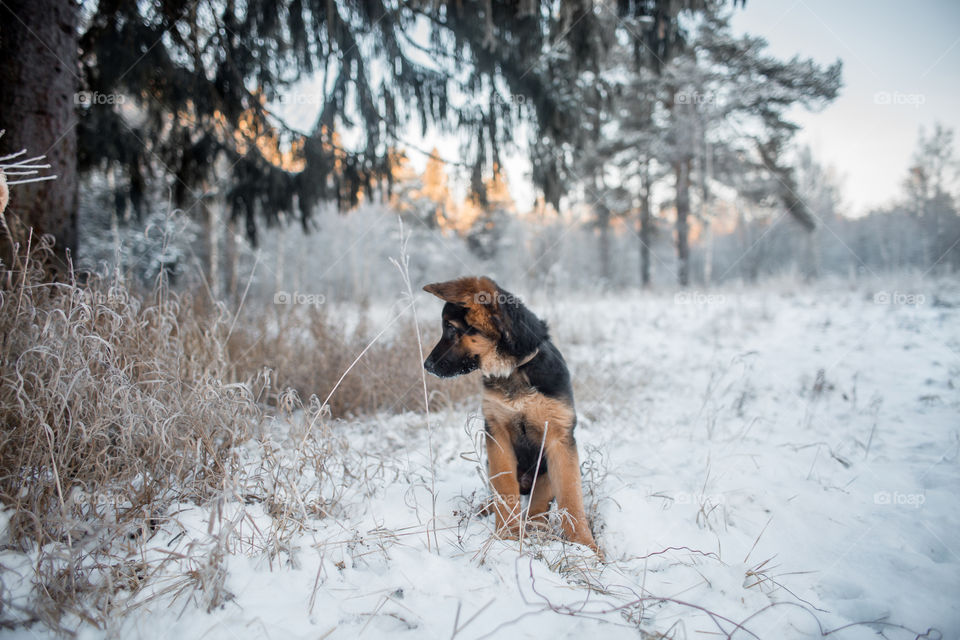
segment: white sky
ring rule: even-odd
[[[732,22],[736,30],[766,37],[771,53],[784,58],[799,54],[825,64],[842,59],[844,87],[836,101],[819,113],[796,112],[796,121],[805,126],[796,139],[811,146],[818,160],[833,167],[843,176],[844,214],[858,216],[897,197],[911,158],[920,125],[930,131],[936,121],[960,131],[960,0],[914,0],[910,3],[887,0],[748,0],[746,9],[738,9]],[[877,104],[888,98],[891,104]]]

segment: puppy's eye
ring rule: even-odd
[[[455,326],[451,324],[445,325],[444,331],[445,335],[452,338],[456,336],[458,332]]]

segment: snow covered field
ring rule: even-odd
[[[136,592],[119,590],[112,625],[103,631],[75,620],[81,638],[525,638],[814,638],[960,638],[960,469],[960,287],[954,281],[883,286],[821,284],[811,288],[783,282],[776,287],[557,300],[531,297],[527,305],[548,321],[574,376],[587,504],[606,562],[545,532],[534,532],[522,543],[492,538],[492,519],[472,516],[484,496],[479,386],[475,403],[432,412],[428,431],[424,415],[393,415],[304,429],[304,419],[274,426],[269,437],[245,450],[246,471],[215,505],[180,505],[147,540],[132,542],[128,553],[142,558],[149,580]],[[30,589],[31,559],[12,551],[3,551],[4,589],[13,605]],[[440,304],[423,294],[417,305],[422,322],[435,326]],[[384,372],[370,384],[419,385]],[[253,499],[244,492],[251,482],[274,499]],[[40,637],[40,627],[15,630],[13,637]]]

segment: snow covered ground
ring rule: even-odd
[[[274,499],[245,498],[241,482],[214,505],[181,505],[145,543],[130,548],[149,567],[162,567],[137,593],[118,593],[113,621],[105,631],[76,622],[80,638],[467,638],[816,638],[960,638],[960,468],[960,285],[930,282],[883,286],[823,284],[811,288],[789,283],[764,288],[555,300],[533,296],[527,303],[547,321],[574,374],[580,424],[577,429],[589,511],[606,562],[600,563],[587,551],[538,531],[521,543],[492,538],[492,520],[471,515],[485,495],[480,448],[479,379],[476,404],[446,408],[429,416],[407,414],[331,424],[314,442],[314,455],[302,454],[303,424],[277,425],[268,439],[245,450],[246,477]],[[29,557],[0,553],[8,595],[25,598],[31,573]],[[417,301],[421,319],[434,325],[440,304],[424,295]],[[377,384],[418,385],[383,372]],[[11,634],[25,639],[43,635],[36,625]]]

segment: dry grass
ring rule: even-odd
[[[373,344],[364,356],[351,369],[351,364],[383,327],[373,326],[365,314],[348,330],[332,310],[282,307],[281,311],[255,312],[248,315],[237,327],[226,344],[235,379],[257,380],[254,390],[260,400],[274,404],[283,390],[294,389],[304,401],[316,394],[321,400],[328,396],[344,373],[348,372],[328,401],[333,416],[354,416],[379,412],[392,413],[424,411],[424,398],[421,378],[422,368],[413,319],[405,316],[396,321],[387,334]],[[465,399],[478,397],[478,382],[470,377],[442,381],[430,378],[427,383],[432,405],[450,405]]]
[[[262,312],[238,316],[221,305],[173,292],[161,285],[144,295],[132,292],[117,280],[92,278],[86,282],[49,283],[43,273],[44,249],[19,251],[12,265],[1,265],[0,287],[0,502],[11,519],[0,548],[22,552],[33,560],[30,602],[10,602],[0,579],[0,629],[40,623],[63,632],[64,615],[105,629],[118,608],[137,606],[137,593],[155,575],[182,575],[182,579],[159,592],[186,596],[209,609],[225,601],[222,560],[231,549],[247,544],[275,558],[310,518],[337,517],[339,500],[383,481],[366,467],[368,461],[337,434],[331,416],[383,411],[422,411],[424,400],[414,322],[402,319],[351,368],[356,357],[372,341],[364,319],[348,332],[327,315]],[[141,552],[152,533],[175,524],[174,504],[191,503],[210,510],[211,543],[185,556],[146,561]],[[262,504],[274,524],[245,539],[236,532],[239,521],[224,520],[222,504]],[[476,395],[475,381],[463,381],[431,395],[431,405]],[[268,432],[270,414],[281,414],[286,430],[282,437]],[[253,469],[243,455],[252,448],[260,453]],[[326,408],[320,402],[334,391]]]
[[[103,510],[101,491],[108,489],[128,505],[115,514],[121,519],[172,486],[183,495],[202,497],[220,488],[220,479],[234,467],[234,445],[249,438],[262,416],[246,385],[227,383],[229,366],[225,345],[229,327],[223,317],[197,318],[174,294],[161,289],[150,299],[139,299],[115,283],[96,281],[82,287],[74,283],[44,283],[28,255],[14,270],[5,271],[0,296],[0,418],[3,424],[0,460],[0,499],[17,509],[18,517],[11,531],[14,540],[28,539],[40,545],[69,537],[72,518],[84,519]]]
[[[36,569],[37,600],[33,616],[55,627],[62,613],[72,611],[84,619],[93,617],[85,609],[85,597],[96,590],[90,575],[91,559],[116,541],[140,536],[158,527],[166,504],[173,500],[202,501],[222,490],[223,482],[237,467],[236,445],[252,437],[263,416],[245,384],[229,384],[226,340],[230,329],[224,317],[197,317],[182,300],[161,286],[148,298],[140,299],[115,282],[93,281],[85,285],[44,282],[39,252],[26,251],[2,275],[0,301],[0,502],[13,511],[6,540],[13,548],[41,550]]]

